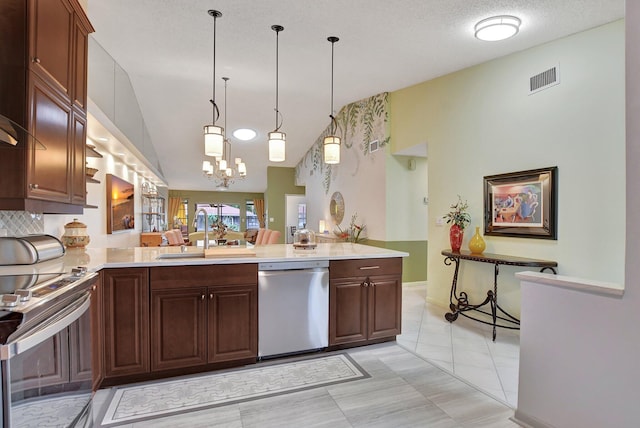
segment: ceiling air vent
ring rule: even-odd
[[[533,94],[540,91],[556,85],[560,83],[559,76],[559,66],[555,66],[547,70],[531,77],[530,76],[529,89],[529,94]]]

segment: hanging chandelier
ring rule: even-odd
[[[331,109],[330,116],[331,122],[330,135],[326,136],[323,141],[324,162],[327,164],[340,164],[340,137],[336,136],[336,120],[334,116],[333,91],[334,83],[334,46],[335,42],[339,41],[339,37],[331,36],[326,39],[331,43]]]
[[[223,152],[221,156],[216,156],[216,160],[213,163],[208,160],[203,161],[202,169],[204,174],[209,178],[217,180],[217,187],[227,189],[234,181],[245,178],[247,174],[246,164],[238,157],[234,159],[233,165],[231,161],[232,157],[231,155],[232,147],[230,141],[225,137],[223,147]],[[223,76],[225,93],[224,91],[225,127],[227,127],[226,120],[228,115],[227,98],[227,84],[230,78]]]
[[[276,92],[275,115],[275,129],[268,134],[269,152],[269,161],[274,162],[281,162],[285,161],[285,151],[286,133],[279,131],[283,121],[279,121],[279,117],[281,120],[281,117],[278,106],[278,88],[279,90],[278,81],[278,74],[279,70],[278,65],[279,54],[278,49],[279,44],[278,39],[279,32],[285,29],[279,25],[272,25],[271,29],[276,32]]]
[[[204,125],[205,154],[206,156],[221,157],[223,154],[225,137],[224,132],[224,128],[216,125],[216,121],[219,117],[219,110],[215,100],[215,93],[216,57],[216,24],[217,18],[221,17],[222,13],[216,10],[208,10],[208,14],[213,17],[214,24],[213,27],[213,76],[212,81],[213,85],[211,104],[212,102],[212,125]]]

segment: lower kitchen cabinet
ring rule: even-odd
[[[198,288],[173,289],[169,290],[152,290],[151,295],[151,369],[155,371],[207,364],[207,358],[207,330],[206,287]]]
[[[102,306],[103,348],[104,352],[103,367],[104,378],[141,374],[149,372],[150,365],[149,346],[149,277],[147,268],[117,268],[103,270],[102,287]]]
[[[399,257],[388,259],[367,259],[331,261],[330,265],[329,346],[353,345],[357,346],[384,340],[391,340],[401,332],[402,274],[402,261]]]
[[[252,360],[257,359],[257,265],[210,265],[182,267],[160,267],[151,269],[151,370],[156,371],[192,367],[200,365]]]
[[[257,282],[256,284],[213,287],[209,289],[208,317],[208,361],[214,363],[253,358],[257,358],[257,343],[258,339],[257,328],[258,301],[257,296]]]

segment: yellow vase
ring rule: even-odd
[[[469,244],[469,248],[471,252],[471,253],[480,254],[483,252],[486,247],[485,241],[484,240],[480,234],[479,229],[479,227],[476,227],[476,230],[474,236],[470,239]]]

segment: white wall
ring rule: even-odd
[[[386,205],[387,209],[386,224],[386,240],[391,241],[411,241],[428,239],[428,205],[424,202],[428,195],[428,165],[427,158],[419,157],[396,156],[387,156],[386,168],[387,178]],[[410,159],[416,167],[412,171],[409,167]]]
[[[528,281],[523,282],[523,320],[529,320],[521,332],[519,398],[516,416],[536,427],[636,427],[640,418],[640,409],[637,402],[637,391],[640,380],[638,365],[640,350],[637,328],[640,323],[640,263],[640,239],[640,226],[636,220],[640,204],[637,194],[640,181],[640,108],[640,53],[637,48],[640,38],[640,27],[636,24],[640,18],[640,2],[626,1],[626,203],[626,253],[624,295],[620,298],[605,297],[587,293],[561,289]]]
[[[139,239],[142,226],[141,205],[141,190],[142,180],[140,176],[113,158],[113,156],[98,148],[104,158],[87,158],[88,165],[97,168],[99,172],[93,177],[101,183],[87,183],[87,204],[96,206],[99,208],[85,208],[83,215],[44,215],[44,232],[60,238],[64,233],[64,225],[76,218],[87,226],[87,231],[91,240],[88,247],[93,248],[111,248],[140,246]],[[112,234],[107,234],[106,227],[107,216],[106,207],[106,173],[115,175],[133,184],[136,196],[134,205],[135,215],[135,230],[123,231]],[[166,197],[166,188],[159,188],[159,194]]]
[[[469,202],[472,221],[462,245],[465,249],[476,225],[481,227],[483,216],[483,176],[554,166],[559,167],[558,218],[558,241],[485,236],[488,253],[506,254],[557,261],[562,274],[619,283],[623,282],[624,242],[625,203],[624,198],[624,22],[618,21],[395,92],[392,97],[393,119],[392,137],[413,144],[418,140],[429,142],[429,253],[428,257],[429,299],[447,306],[453,268],[445,266],[439,250],[449,248],[448,227],[436,227],[436,219],[445,214],[460,195]],[[493,266],[475,263],[464,263],[461,269],[460,285],[476,300],[483,298],[493,279]],[[500,304],[517,316],[520,308],[520,287],[513,274],[519,269],[505,267],[500,270]],[[558,64],[560,68],[560,84],[531,96],[527,94],[529,77]]]

